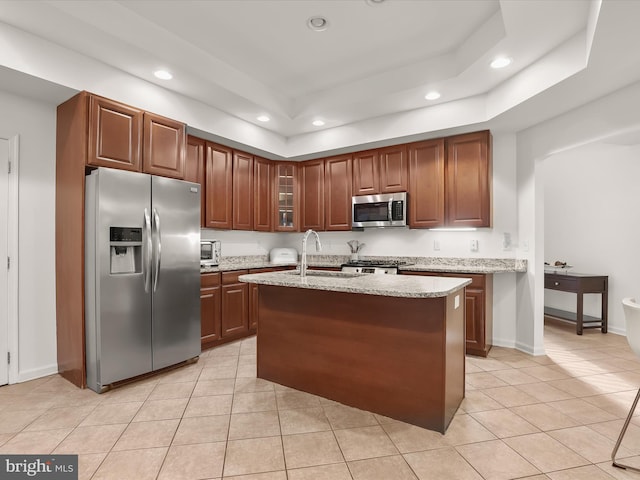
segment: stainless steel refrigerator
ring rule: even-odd
[[[98,167],[86,177],[85,258],[85,319],[87,386],[97,392],[102,392],[111,384],[188,360],[200,355],[200,262],[199,251],[200,229],[200,186],[193,183],[138,173]]]

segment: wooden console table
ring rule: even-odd
[[[576,312],[571,312],[549,307],[544,307],[544,312],[545,316],[576,323],[576,333],[581,336],[584,328],[601,328],[602,333],[607,333],[608,315],[608,276],[595,275],[575,273],[545,273],[545,283],[544,288],[560,291],[576,293],[577,299],[577,307]],[[583,293],[600,293],[602,297],[601,306],[601,315],[599,319],[595,317],[583,314]]]

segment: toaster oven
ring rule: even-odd
[[[218,240],[202,240],[200,243],[200,250],[201,254],[200,263],[201,266],[215,266],[219,265],[221,256],[221,242]]]

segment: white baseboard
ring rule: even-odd
[[[515,342],[511,339],[508,340],[504,339],[500,339],[494,338],[492,340],[492,345],[494,346],[506,348],[516,348],[516,346]]]
[[[608,333],[624,336],[626,337],[626,329],[609,325],[608,326]]]
[[[28,381],[58,373],[58,364],[53,364],[48,366],[43,367],[19,372],[18,375],[18,379],[17,383],[20,383]]]

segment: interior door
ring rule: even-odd
[[[8,173],[9,151],[9,141],[0,137],[0,251],[0,385],[8,384],[8,360],[7,356],[8,348],[8,267],[7,263],[8,255],[8,205],[9,201],[8,194]]]

